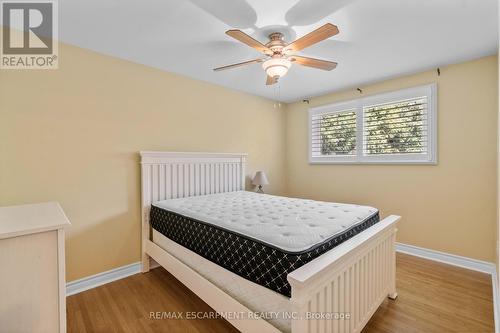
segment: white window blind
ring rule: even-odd
[[[422,163],[433,164],[437,163],[436,140],[436,85],[427,85],[419,87],[366,97],[355,100],[314,108],[309,111],[310,133],[310,163]]]
[[[364,107],[364,153],[367,155],[406,154],[421,154],[427,152],[427,103],[427,97],[425,96],[398,102],[383,104]]]
[[[356,110],[345,110],[347,111],[314,115],[311,122],[312,130],[312,135],[311,148],[313,156],[330,156],[335,155],[352,156],[356,155]]]

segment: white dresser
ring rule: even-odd
[[[71,225],[60,206],[57,202],[35,204],[4,207],[0,207],[0,333],[33,332],[45,332],[49,333],[66,332],[65,268],[65,241],[64,228]]]

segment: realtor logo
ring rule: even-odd
[[[32,1],[28,2],[16,1],[1,1],[2,36],[0,68],[5,69],[55,69],[58,67],[57,26],[57,4],[53,1]]]

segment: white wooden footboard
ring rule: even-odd
[[[297,314],[292,323],[292,333],[325,332],[360,332],[381,303],[385,297],[396,298],[395,275],[395,250],[396,224],[399,220],[400,216],[389,216],[380,222],[314,260],[296,270],[288,275],[288,280],[292,288],[293,311]]]

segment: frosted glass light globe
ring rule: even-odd
[[[267,75],[274,78],[275,77],[281,77],[285,75],[289,71],[287,70],[291,67],[291,63],[288,59],[282,58],[273,58],[264,62],[262,66],[265,71],[266,71]]]

